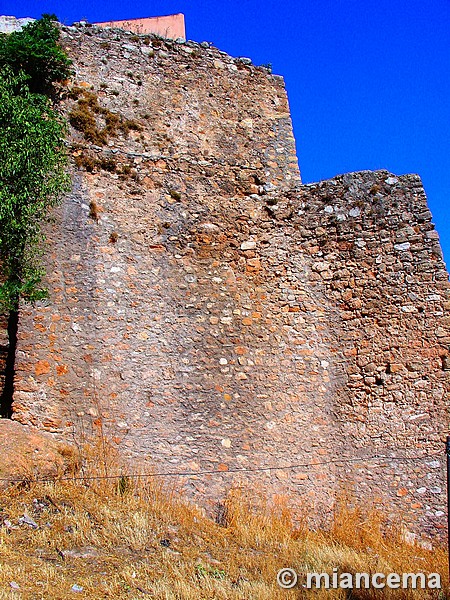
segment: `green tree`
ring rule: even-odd
[[[55,98],[53,83],[61,82],[70,75],[70,61],[58,44],[59,30],[52,15],[44,15],[42,19],[27,26],[21,31],[10,34],[0,34],[0,277],[0,308],[9,310],[8,327],[9,343],[3,390],[0,396],[0,413],[2,417],[11,417],[14,386],[14,376],[19,304],[21,300],[32,302],[48,295],[42,281],[44,273],[40,260],[43,239],[42,224],[62,193],[69,189],[69,179],[65,172],[66,156],[64,145],[65,124],[53,107],[50,97]]]
[[[3,274],[3,282],[0,286],[0,303],[13,311],[17,311],[20,298],[32,302],[45,296],[46,292],[42,284],[43,270],[39,261],[43,236],[41,225],[62,193],[68,189],[68,178],[64,169],[66,158],[64,147],[65,124],[53,109],[50,100],[43,95],[32,93],[27,86],[28,77],[23,74],[16,75],[8,66],[0,70],[0,262]]]
[[[50,95],[53,88],[53,83],[65,81],[71,74],[71,62],[63,50],[58,44],[60,33],[56,24],[58,18],[54,15],[44,14],[42,18],[26,25],[22,30],[8,34],[0,34],[0,67],[9,66],[17,76],[21,72],[25,73],[29,78],[28,84],[31,92],[42,93]]]

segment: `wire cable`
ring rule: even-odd
[[[213,469],[209,470],[193,471],[194,470],[158,472],[142,474],[134,473],[122,473],[118,475],[105,475],[69,476],[49,478],[39,478],[33,479],[33,482],[44,482],[55,483],[61,481],[80,481],[103,480],[111,480],[128,478],[133,479],[144,478],[167,477],[195,477],[207,475],[219,475],[223,476],[228,474],[245,473],[268,472],[278,470],[291,470],[313,466],[319,466],[342,463],[350,464],[354,463],[367,461],[382,460],[403,462],[430,459],[438,456],[442,456],[442,452],[424,456],[389,456],[379,455],[359,457],[352,459],[339,458],[330,460],[295,464],[248,468],[230,468],[226,470]],[[0,482],[9,483],[22,483],[27,477],[21,478],[0,478]]]

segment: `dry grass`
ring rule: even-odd
[[[218,524],[175,492],[164,490],[158,478],[95,480],[87,477],[119,473],[115,457],[106,451],[103,437],[88,453],[84,448],[79,474],[86,480],[68,480],[50,483],[37,482],[25,478],[23,482],[0,493],[0,598],[46,599],[91,598],[182,600],[264,600],[298,598],[410,599],[450,597],[443,592],[396,590],[354,590],[351,596],[343,590],[281,590],[276,583],[276,574],[280,568],[290,566],[299,572],[314,571],[331,573],[335,566],[342,572],[439,572],[443,578],[443,586],[447,586],[446,553],[442,550],[429,551],[406,544],[397,530],[387,528],[377,512],[365,514],[359,509],[350,510],[344,500],[329,532],[316,532],[292,523],[292,514],[284,501],[279,501],[271,506],[250,507],[241,492],[236,491],[229,496]],[[37,523],[38,529],[18,521],[26,513]],[[83,587],[82,591],[71,591],[74,584]],[[16,582],[20,588],[14,592],[10,582]]]
[[[71,109],[68,116],[70,124],[81,133],[86,140],[97,145],[102,146],[107,144],[109,137],[116,137],[120,131],[125,137],[132,131],[142,131],[142,125],[137,121],[133,119],[128,119],[117,113],[115,113],[104,107],[100,106],[97,95],[94,93],[75,86],[68,91],[68,97],[72,99],[77,99],[77,102]]]

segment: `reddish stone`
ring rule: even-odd
[[[49,363],[48,360],[39,360],[35,365],[34,369],[36,376],[49,373],[51,368]]]

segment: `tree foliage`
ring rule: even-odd
[[[9,66],[15,74],[24,73],[29,77],[28,84],[31,92],[48,94],[52,93],[52,83],[61,82],[69,77],[71,73],[71,62],[63,50],[58,44],[60,32],[56,25],[57,19],[55,15],[44,14],[42,18],[26,25],[22,30],[8,34],[0,34],[0,67]]]
[[[65,172],[66,156],[64,146],[65,123],[53,108],[51,101],[47,96],[31,92],[29,84],[33,76],[30,72],[16,71],[8,64],[0,68],[0,262],[3,282],[0,286],[0,304],[11,310],[17,310],[20,299],[32,302],[47,295],[41,281],[44,273],[40,263],[43,235],[41,226],[62,193],[68,189],[68,177]],[[54,80],[53,62],[48,66],[53,75],[47,74],[44,61],[41,65],[44,81]],[[38,26],[34,31],[41,31]]]

